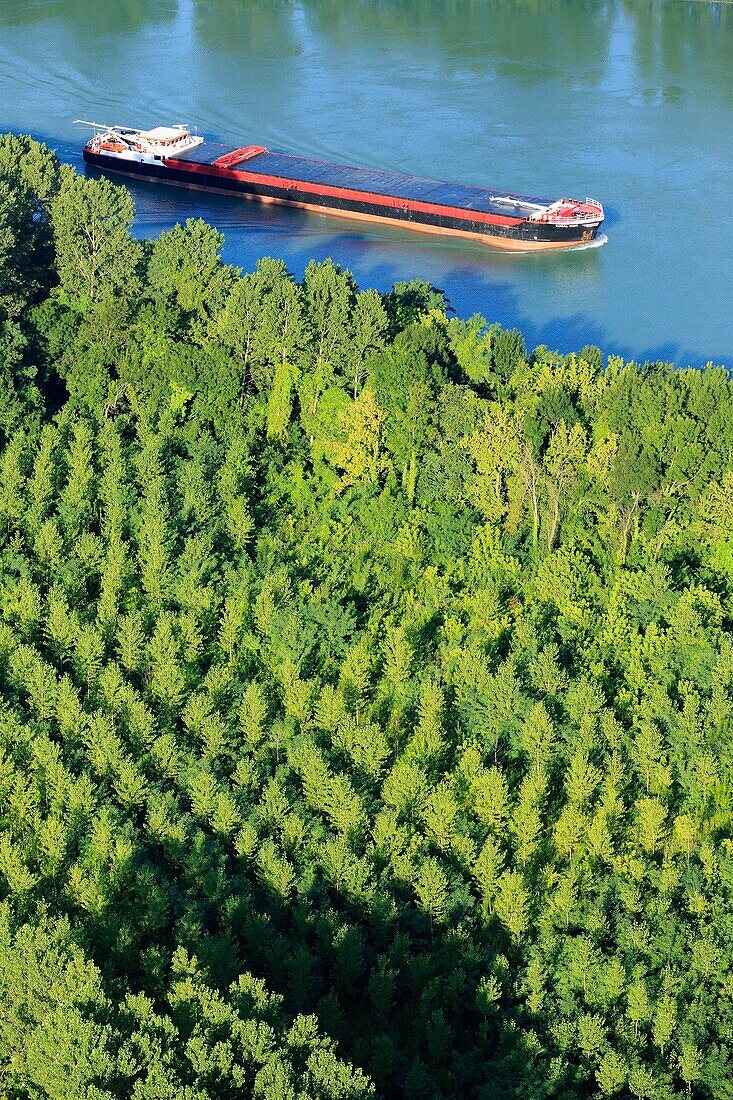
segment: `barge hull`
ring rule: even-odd
[[[495,209],[474,209],[474,191],[483,197],[492,193],[483,190],[455,187],[449,193],[466,203],[459,207],[429,200],[431,193],[412,197],[387,193],[384,185],[378,190],[380,177],[397,191],[392,179],[402,180],[406,191],[413,178],[378,172],[366,173],[373,191],[321,184],[318,180],[300,180],[281,175],[216,166],[215,160],[226,156],[230,148],[211,144],[208,156],[192,154],[156,161],[109,156],[84,148],[84,161],[102,170],[149,180],[228,194],[254,201],[294,207],[313,212],[359,219],[407,229],[472,239],[500,248],[518,251],[563,248],[589,241],[595,237],[597,229],[573,225],[559,226],[508,216]],[[282,154],[264,154],[272,161],[309,163],[321,163]],[[510,204],[513,196],[502,192],[499,200]],[[424,186],[434,181],[416,181]],[[353,174],[359,169],[345,169]],[[262,158],[253,156],[254,163]]]

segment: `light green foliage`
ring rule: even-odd
[[[148,280],[154,296],[163,304],[177,308],[185,314],[201,321],[220,308],[233,281],[233,270],[221,264],[220,251],[224,240],[223,236],[201,220],[189,218],[183,225],[178,224],[171,230],[161,233],[153,247],[148,266]]]
[[[588,1097],[729,1100],[733,1046],[732,584],[733,387],[726,372],[602,363],[597,348],[562,357],[477,318],[449,319],[445,297],[421,281],[363,293],[335,263],[310,264],[301,284],[271,258],[243,276],[220,262],[221,236],[193,220],[142,246],[129,239],[130,196],[107,182],[80,179],[28,139],[0,139],[0,352],[9,366],[0,419],[0,1097],[141,1100],[336,1100],[371,1096],[540,1100]]]
[[[96,1100],[113,1095],[102,1087],[109,1082],[113,1065],[110,1027],[103,1022],[106,1006],[98,970],[87,960],[74,942],[67,922],[61,919],[54,925],[42,919],[35,928],[25,924],[13,931],[8,907],[3,905],[0,915],[0,1086],[11,1095],[33,1094],[59,1100],[74,1096]]]
[[[128,235],[135,211],[129,192],[122,186],[113,184],[107,179],[91,180],[79,175],[68,167],[61,169],[59,190],[53,201],[52,214],[56,251],[56,263],[62,293],[67,304],[77,303],[82,310],[95,303],[116,298],[129,298],[140,288],[136,269],[139,261],[139,247]]]

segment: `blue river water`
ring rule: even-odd
[[[78,165],[86,131],[71,125],[76,117],[142,126],[185,121],[212,138],[523,192],[600,198],[606,206],[605,245],[575,252],[519,255],[493,251],[485,245],[344,221],[153,184],[135,183],[136,233],[152,235],[188,216],[202,216],[224,232],[224,258],[248,270],[261,255],[281,256],[298,276],[310,258],[330,257],[352,270],[361,285],[387,289],[395,280],[422,277],[445,290],[459,315],[475,313],[522,330],[529,342],[568,351],[590,342],[634,360],[667,359],[678,364],[733,361],[733,5],[693,0],[265,0],[93,0],[3,0],[0,4],[0,128],[30,133],[55,147],[63,159]]]

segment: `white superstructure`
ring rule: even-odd
[[[173,157],[202,143],[204,139],[196,134],[192,134],[186,125],[158,126],[148,130],[94,123],[83,120],[75,120],[75,124],[91,126],[94,132],[88,146],[95,153],[146,162],[161,161],[168,157]]]

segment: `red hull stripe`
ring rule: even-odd
[[[401,210],[412,210],[416,212],[450,216],[474,222],[480,222],[490,225],[517,226],[526,219],[508,217],[475,210],[428,203],[416,200],[403,199],[367,192],[312,183],[280,177],[263,175],[249,172],[225,169],[167,157],[163,163],[170,167],[201,174],[222,176],[265,186],[296,190],[300,194],[311,194],[315,197],[325,196],[351,200]]]

